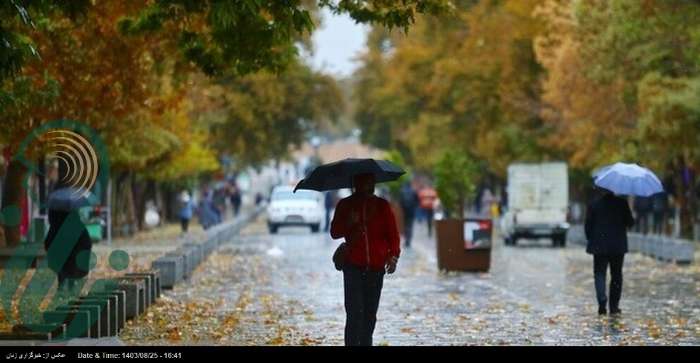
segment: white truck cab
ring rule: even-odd
[[[501,229],[506,245],[516,245],[519,238],[551,238],[553,246],[566,246],[566,235],[569,228],[568,218],[568,171],[567,164],[563,162],[536,163],[521,163],[511,164],[508,168],[507,192],[508,196],[508,207],[501,220]]]

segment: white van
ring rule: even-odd
[[[507,187],[508,199],[508,207],[501,220],[501,231],[506,245],[516,245],[519,238],[539,238],[544,237],[552,239],[553,246],[566,246],[566,235],[570,225],[567,221],[568,211],[568,173],[567,164],[563,162],[550,162],[535,164],[521,163],[513,164],[508,167],[508,183]]]

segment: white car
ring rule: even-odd
[[[272,234],[277,233],[278,228],[282,226],[309,226],[314,233],[318,232],[325,215],[323,194],[317,191],[305,190],[298,190],[294,194],[292,186],[278,186],[273,189],[267,211],[267,221],[269,230]]]

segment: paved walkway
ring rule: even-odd
[[[425,228],[417,225],[415,247],[404,251],[397,273],[386,277],[375,336],[375,345],[449,345],[494,344],[541,345],[700,344],[700,269],[697,265],[681,267],[660,262],[635,254],[628,255],[625,264],[625,281],[622,305],[623,315],[618,318],[597,317],[592,275],[592,260],[579,245],[553,250],[548,241],[530,241],[519,247],[505,247],[498,239],[493,251],[491,272],[484,274],[458,273],[439,273],[436,267],[434,242],[426,237]],[[237,238],[213,255],[194,275],[191,281],[165,294],[164,300],[124,332],[122,338],[127,344],[256,345],[340,345],[343,341],[344,312],[343,307],[342,274],[334,270],[330,258],[337,243],[322,233],[313,235],[305,228],[281,229],[278,235],[268,235],[263,215]]]

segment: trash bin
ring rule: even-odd
[[[490,219],[469,218],[465,219],[443,219],[435,222],[438,267],[440,270],[455,271],[487,272],[490,268],[491,244],[493,227]]]

